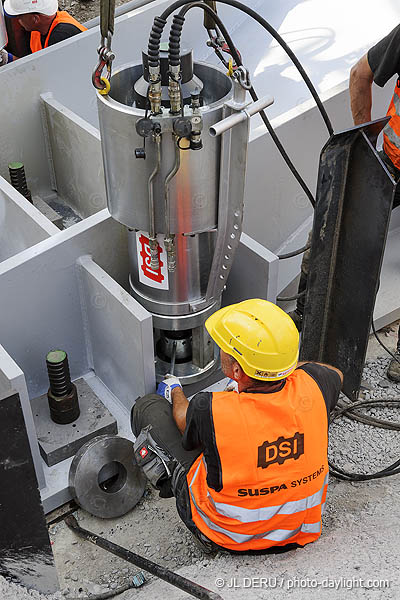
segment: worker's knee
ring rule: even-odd
[[[137,400],[131,411],[131,428],[134,435],[137,436],[143,428],[152,423],[152,415],[156,416],[159,413],[161,405],[170,404],[158,394],[148,394],[138,399]]]

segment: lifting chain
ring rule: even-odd
[[[102,94],[106,94],[110,91],[111,68],[115,55],[111,48],[112,37],[114,32],[115,4],[115,0],[101,0],[100,11],[100,21],[101,43],[97,50],[99,57],[99,61],[92,75],[92,81],[95,88]],[[105,66],[108,69],[104,77],[102,74]]]

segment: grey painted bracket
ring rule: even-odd
[[[275,255],[256,241],[244,233],[242,233],[239,246],[236,252],[235,259],[227,283],[227,288],[223,295],[222,302],[223,306],[251,298],[260,298],[275,302],[278,291],[278,265],[279,261],[276,255]]]
[[[79,215],[84,218],[97,212],[106,207],[106,194],[104,180],[104,174],[99,131],[95,127],[54,99],[51,93],[41,94],[43,110],[44,127],[50,171],[53,179],[53,186],[58,195],[62,199]]]
[[[153,356],[153,331],[151,315],[87,255],[78,259],[79,269],[80,290],[84,308],[83,313],[84,327],[93,369],[97,375],[119,400],[125,408],[130,409],[137,398],[155,390],[155,377],[154,362],[148,359]]]
[[[27,200],[4,179],[0,176],[0,225],[1,229],[0,242],[0,262],[5,260],[18,253],[59,232],[59,229],[54,225],[45,217]]]

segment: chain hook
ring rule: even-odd
[[[250,78],[249,71],[242,65],[235,69],[234,74],[233,74],[237,81],[238,81],[242,88],[246,90],[250,90],[252,86]]]

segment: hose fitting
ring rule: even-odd
[[[161,96],[162,92],[161,85],[160,62],[160,58],[159,54],[160,50],[160,43],[166,20],[160,17],[155,17],[149,39],[148,48],[149,81],[149,93],[148,95],[152,114],[159,114],[161,111]]]

